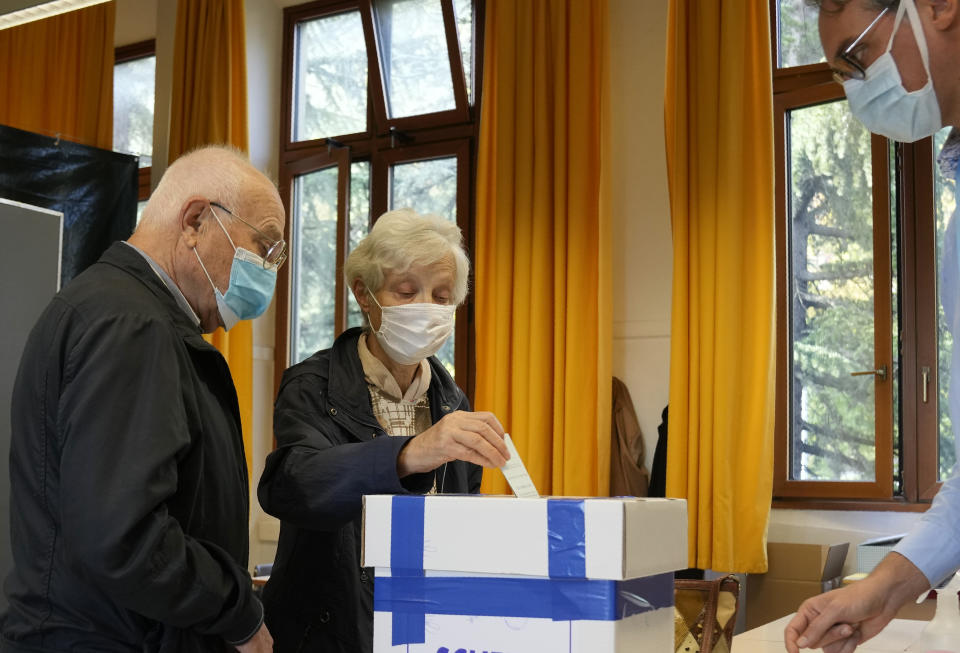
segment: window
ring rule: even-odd
[[[139,156],[140,174],[139,202],[137,217],[138,222],[144,205],[150,194],[150,175],[151,171],[155,93],[155,76],[156,62],[154,41],[150,40],[115,49],[115,58],[113,92],[114,103],[113,122],[113,147],[116,151]]]
[[[946,394],[952,345],[943,310],[937,299],[940,247],[955,201],[952,182],[942,178],[934,161],[947,132],[914,144],[895,143],[869,133],[850,113],[842,88],[833,81],[818,40],[817,12],[803,0],[770,0],[774,23],[773,60],[776,173],[778,332],[778,379],[774,493],[779,499],[830,499],[917,502],[930,500],[956,459]]]
[[[281,193],[287,206],[291,264],[282,269],[278,292],[278,350],[282,363],[293,364],[330,345],[344,329],[364,324],[362,314],[342,276],[343,263],[353,247],[365,236],[375,218],[388,210],[407,207],[447,218],[461,227],[469,253],[472,227],[472,191],[479,95],[477,65],[481,4],[468,0],[326,0],[284,10],[284,45],[283,136],[281,146]],[[472,299],[458,310],[455,332],[437,355],[462,387],[471,391],[469,319]]]

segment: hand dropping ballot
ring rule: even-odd
[[[500,468],[507,480],[516,497],[521,498],[539,498],[539,495],[531,478],[509,434],[505,434],[504,439],[506,445],[510,456],[509,460]]]

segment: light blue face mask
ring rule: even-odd
[[[229,285],[225,294],[220,291],[213,282],[195,248],[195,254],[214,291],[219,313],[225,330],[229,331],[238,321],[252,319],[261,315],[267,310],[274,293],[277,276],[276,269],[265,269],[263,258],[248,250],[236,247],[219,218],[211,207],[212,213],[233,247],[235,252],[231,267]]]
[[[929,56],[924,32],[914,0],[901,0],[890,39],[885,52],[866,69],[864,80],[848,79],[843,84],[852,114],[872,132],[900,142],[913,142],[932,135],[941,128],[941,118],[939,106],[930,75]],[[927,76],[927,83],[919,90],[908,92],[903,86],[900,74],[891,53],[894,38],[901,23],[905,12],[916,40]]]

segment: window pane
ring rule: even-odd
[[[360,14],[356,10],[299,23],[296,28],[293,133],[293,141],[316,139],[367,131],[367,55]]]
[[[383,74],[389,117],[395,118],[455,109],[455,102],[440,0],[378,0],[375,5]]]
[[[348,255],[369,231],[370,217],[370,163],[365,161],[351,163]],[[362,312],[353,295],[351,288],[347,288],[347,328],[358,326],[363,326],[365,321]]]
[[[143,211],[146,206],[148,202],[147,200],[142,200],[137,203],[136,218],[135,225],[138,225],[142,217]]]
[[[790,219],[791,334],[792,362],[790,409],[791,425],[790,478],[796,480],[875,481],[875,411],[873,375],[852,377],[851,372],[874,369],[874,311],[872,183],[870,134],[850,115],[846,101],[789,111]]]
[[[421,214],[436,214],[456,222],[457,178],[457,157],[446,157],[393,165],[390,169],[390,208],[411,208]]]
[[[473,0],[454,0],[454,7],[463,68],[465,79],[468,102],[473,104]]]
[[[411,208],[421,214],[432,213],[456,222],[457,176],[457,157],[441,158],[393,165],[390,169],[390,208]],[[455,375],[455,336],[451,336],[436,355],[451,374]]]
[[[139,167],[151,167],[152,150],[155,86],[155,56],[149,56],[114,65],[114,101],[113,146],[115,151],[139,155]]]
[[[816,8],[809,6],[805,0],[778,0],[779,44],[779,51],[775,59],[779,67],[783,68],[817,63],[826,61],[820,42],[818,28],[818,13]]]
[[[337,220],[337,192],[338,172],[336,166],[296,177],[294,181],[293,240],[294,254],[292,262],[293,311],[291,318],[291,361],[296,364],[319,350],[331,347],[335,331],[336,246]]]
[[[960,327],[960,279],[957,268],[957,236],[956,225],[947,232],[947,226],[956,209],[956,200],[954,182],[948,175],[944,175],[935,161],[934,205],[936,224],[938,279],[946,279],[945,283],[939,284],[940,298],[938,305],[938,362],[939,460],[939,478],[946,478],[952,474],[957,458],[957,443],[950,414],[960,414],[960,387],[954,389],[951,384],[951,370],[954,358],[953,338],[955,330]],[[934,136],[934,157],[939,153],[951,128],[945,128]],[[945,246],[954,255],[945,261],[943,254]],[[952,243],[944,242],[949,233]],[[956,352],[960,357],[960,349]]]

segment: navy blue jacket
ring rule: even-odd
[[[264,590],[265,617],[279,652],[367,653],[372,650],[373,573],[360,565],[362,495],[371,494],[426,493],[436,480],[438,491],[449,493],[478,492],[483,469],[475,465],[456,460],[428,473],[398,478],[397,457],[411,437],[388,436],[375,418],[357,349],[361,329],[350,329],[336,339],[332,348],[318,353],[285,371],[275,406],[274,425],[277,449],[268,456],[257,494],[264,511],[282,520],[278,550],[271,576]],[[427,394],[434,423],[450,412],[469,409],[469,402],[437,358],[429,358],[432,375]]]

